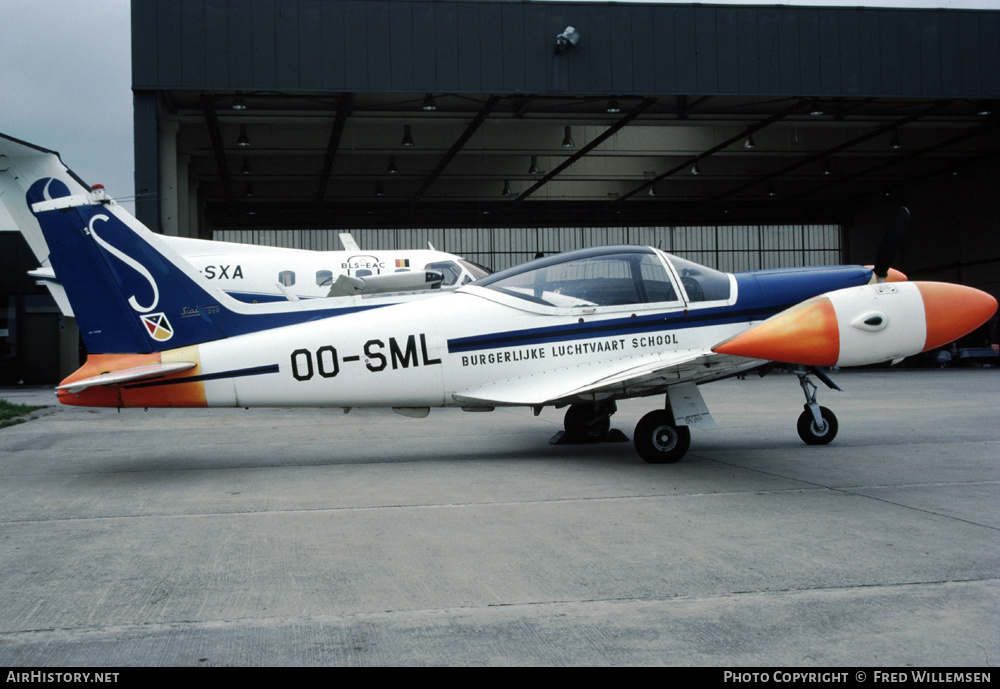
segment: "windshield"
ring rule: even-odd
[[[728,274],[704,266],[671,254],[665,254],[677,272],[688,298],[689,302],[729,300],[731,291],[731,283]]]
[[[656,254],[638,248],[634,250],[605,253],[585,252],[582,256],[576,252],[531,263],[524,267],[511,269],[481,280],[477,284],[497,291],[544,305],[567,308],[636,304],[677,301],[678,297],[666,269]]]

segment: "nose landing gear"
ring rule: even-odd
[[[820,406],[816,401],[817,386],[808,378],[809,371],[801,368],[795,371],[806,399],[803,413],[798,417],[797,430],[800,437],[805,443],[812,445],[828,444],[836,437],[839,428],[837,418],[830,409]],[[817,369],[811,369],[829,386],[838,389],[827,376]]]

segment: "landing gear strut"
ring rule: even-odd
[[[798,434],[805,443],[812,445],[828,444],[834,439],[838,431],[838,422],[836,417],[830,409],[820,406],[816,401],[817,386],[809,378],[807,370],[800,369],[795,371],[806,399],[803,413],[799,416],[797,424]],[[830,387],[836,387],[820,371],[814,370]]]

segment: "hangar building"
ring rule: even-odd
[[[1000,172],[1000,11],[476,0],[131,0],[137,215],[150,228],[169,234],[318,249],[338,249],[337,231],[351,230],[364,248],[437,247],[497,269],[549,252],[608,243],[649,243],[727,271],[829,263],[871,263],[887,223],[901,204],[913,211],[911,231],[895,265],[914,278],[968,283],[1000,297]]]

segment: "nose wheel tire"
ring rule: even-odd
[[[656,410],[645,415],[638,423],[635,429],[634,445],[639,455],[645,462],[653,464],[676,463],[686,454],[690,445],[690,429],[686,426],[675,426],[672,415],[664,410]]]
[[[834,439],[838,431],[838,420],[832,411],[825,407],[820,407],[820,412],[823,422],[823,426],[818,426],[812,413],[808,408],[798,418],[797,426],[798,434],[805,443],[812,445],[828,444]]]

